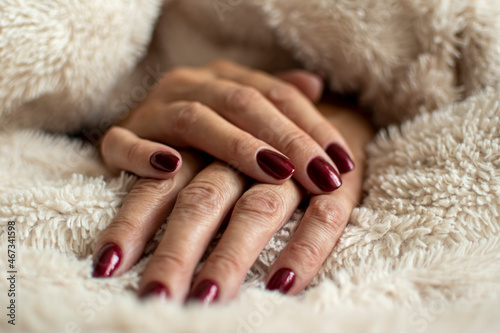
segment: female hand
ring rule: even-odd
[[[157,295],[181,302],[190,297],[209,303],[215,300],[226,301],[235,296],[248,270],[274,233],[287,221],[302,199],[304,192],[292,179],[278,185],[256,183],[245,192],[248,179],[220,162],[213,162],[184,187],[202,166],[202,161],[183,152],[184,166],[174,178],[166,180],[141,179],[127,198],[117,217],[97,242],[95,254],[94,276],[118,275],[128,270],[141,256],[145,246],[175,204],[162,239],[148,265],[140,282],[139,291],[141,296]],[[354,207],[360,199],[365,146],[372,134],[368,126],[350,112],[329,107],[329,119],[342,130],[352,149],[359,168],[344,176],[345,185],[336,192],[313,196],[305,214],[291,241],[270,269],[267,281],[268,289],[294,294],[299,293],[307,285],[317,272],[340,236]],[[196,266],[225,217],[232,211],[230,220],[220,241],[191,285]]]
[[[292,176],[306,189],[315,194],[329,193],[340,187],[342,183],[339,174],[351,171],[354,167],[349,149],[339,132],[325,120],[304,94],[313,94],[315,99],[321,94],[322,82],[312,74],[298,73],[282,77],[299,86],[306,81],[301,90],[289,83],[264,73],[248,69],[227,61],[218,61],[202,68],[178,68],[166,74],[157,87],[139,107],[118,127],[114,127],[105,135],[101,147],[102,155],[108,166],[134,172],[140,176],[164,179],[174,176],[181,166],[180,156],[172,147],[195,148],[228,163],[250,177],[260,182],[274,184],[282,184]]]

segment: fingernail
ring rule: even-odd
[[[333,143],[325,150],[335,164],[340,173],[347,173],[353,170],[355,166],[353,161],[346,151],[337,144]]]
[[[277,290],[285,294],[290,290],[294,283],[295,279],[295,273],[291,270],[287,268],[282,268],[276,272],[270,280],[266,287],[267,290]]]
[[[179,164],[180,160],[178,157],[170,153],[164,152],[157,152],[152,155],[151,154],[150,161],[151,165],[156,169],[165,172],[171,172],[175,171]]]
[[[92,276],[98,278],[110,277],[119,265],[122,255],[121,249],[117,245],[113,243],[108,243],[101,248],[94,261],[93,266],[93,272]]]
[[[257,161],[262,170],[274,178],[280,180],[286,179],[292,175],[295,170],[295,166],[289,159],[282,155],[270,150],[265,149],[261,151],[257,154]]]
[[[339,188],[342,184],[340,176],[334,168],[326,161],[322,157],[317,157],[311,161],[308,166],[307,171],[310,178],[323,192],[331,192]]]
[[[217,284],[209,280],[204,280],[195,287],[191,293],[189,299],[199,301],[207,305],[211,303],[217,299],[218,293],[219,288],[218,288]]]
[[[161,283],[154,281],[146,285],[146,286],[140,294],[139,297],[140,299],[144,299],[152,296],[157,297],[164,299],[168,299],[170,296],[168,289]]]

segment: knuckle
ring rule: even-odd
[[[251,150],[253,143],[254,138],[244,133],[236,133],[228,138],[226,142],[227,151],[229,156],[234,156],[235,160],[244,156],[250,156],[248,154]],[[240,165],[234,165],[233,162],[233,166],[237,167]]]
[[[143,226],[141,221],[136,221],[132,222],[132,220],[123,216],[119,214],[115,219],[106,229],[107,238],[116,240],[119,239],[126,239],[131,242],[137,241],[142,239],[144,234],[143,230]]]
[[[186,265],[186,258],[183,256],[181,251],[161,250],[159,247],[155,252],[151,259],[149,264],[152,267],[163,267],[167,266],[168,268],[177,270],[181,270],[185,269]]]
[[[218,251],[214,251],[209,257],[206,264],[214,267],[217,267],[217,271],[226,272],[227,275],[240,273],[245,271],[249,268],[245,267],[244,260],[239,256],[237,251],[220,250]]]
[[[203,181],[199,180],[193,182],[179,192],[176,207],[178,209],[185,209],[189,210],[196,209],[197,211],[202,210],[206,212],[217,212],[221,210],[226,197],[224,191],[216,184],[209,181]]]
[[[319,243],[315,242],[308,242],[302,239],[298,239],[290,243],[288,250],[290,257],[299,262],[307,263],[304,265],[302,265],[303,269],[308,270],[314,271],[316,267],[322,264],[325,258],[323,254],[324,252]]]
[[[148,179],[144,178],[139,179],[127,196],[127,200],[135,202],[140,202],[144,200],[144,198],[148,198],[150,203],[152,203],[156,200],[162,202],[174,194],[177,187],[176,177],[174,177],[169,179],[165,180]]]
[[[181,105],[174,115],[172,123],[173,130],[177,133],[181,134],[185,134],[193,123],[200,117],[201,113],[205,111],[206,108],[199,102],[186,102]]]
[[[319,199],[313,201],[308,209],[310,213],[310,218],[324,226],[328,228],[330,232],[339,230],[343,228],[346,222],[349,217],[346,210],[345,206],[338,201],[334,199],[326,197]]]
[[[261,188],[257,190],[255,189],[246,192],[238,202],[236,208],[241,212],[248,213],[262,217],[267,221],[269,217],[278,217],[283,214],[286,206],[282,197],[280,194],[273,190],[268,188]]]
[[[290,84],[286,83],[278,83],[269,90],[267,94],[268,98],[276,105],[281,109],[285,107],[289,104],[297,100],[301,95],[298,89],[294,86]]]
[[[258,102],[264,99],[263,95],[256,89],[252,87],[234,87],[224,98],[224,108],[232,112],[237,112],[239,113],[244,112],[248,112],[250,108]]]
[[[311,142],[311,138],[307,134],[302,131],[298,130],[294,130],[282,136],[280,144],[280,150],[285,153],[292,151],[296,151],[303,152],[306,154],[311,154],[309,153],[313,150],[307,147],[311,147],[307,143]]]

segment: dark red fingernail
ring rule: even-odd
[[[165,172],[172,172],[176,170],[179,164],[180,160],[178,157],[170,153],[164,152],[157,152],[152,155],[151,154],[150,161],[151,165],[156,169]]]
[[[337,144],[333,143],[325,150],[335,164],[340,173],[347,173],[353,170],[355,166],[353,161],[344,149]]]
[[[94,261],[93,266],[93,272],[92,276],[98,278],[110,277],[114,271],[115,271],[119,264],[122,256],[122,252],[120,248],[116,244],[112,243],[108,243],[101,248]]]
[[[310,178],[323,192],[331,192],[339,188],[342,184],[340,176],[334,168],[326,161],[322,157],[317,157],[311,161],[308,166],[307,171]]]
[[[196,286],[190,294],[189,299],[199,301],[207,305],[211,303],[217,299],[218,293],[219,288],[218,288],[217,284],[209,280],[204,280]]]
[[[170,296],[170,294],[167,288],[161,283],[154,281],[146,285],[146,286],[141,293],[140,292],[139,298],[144,299],[152,296],[157,297],[164,299],[168,299]]]
[[[271,290],[277,290],[285,294],[290,290],[294,283],[295,279],[295,273],[291,270],[287,268],[282,268],[276,272],[267,284],[266,289]]]
[[[257,154],[257,161],[262,170],[274,178],[280,180],[287,179],[292,175],[295,170],[295,166],[289,159],[282,155],[270,150],[265,149],[261,151]]]

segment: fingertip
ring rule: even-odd
[[[313,190],[313,193],[318,194],[325,194],[330,193],[338,189],[342,186],[342,179],[337,171],[328,161],[321,157],[316,157],[310,161],[307,167],[307,173],[309,178],[319,190],[319,192]]]
[[[326,152],[335,164],[340,173],[343,174],[351,172],[355,168],[355,164],[353,160],[347,152],[340,145],[336,143],[332,143],[326,148]]]
[[[161,299],[168,299],[172,296],[171,295],[168,289],[163,283],[156,281],[152,281],[147,284],[142,288],[138,291],[138,295],[139,299],[143,300],[148,299],[154,297]]]
[[[140,138],[132,132],[126,129],[118,127],[114,127],[107,132],[101,147],[101,151],[103,159],[110,170],[125,170],[135,174],[141,177],[161,180],[165,180],[173,177],[180,168],[182,163],[181,155],[174,149],[164,144]]]
[[[287,294],[293,286],[295,281],[296,276],[294,271],[288,268],[281,268],[274,273],[268,280],[266,285],[266,289],[270,291],[279,291],[280,293]]]
[[[259,166],[266,174],[270,176],[280,184],[291,178],[295,171],[297,169],[290,159],[283,155],[275,151],[268,149],[261,149],[257,154],[256,159]]]
[[[92,277],[97,278],[106,278],[111,277],[121,263],[122,255],[122,251],[120,247],[115,243],[109,242],[100,248],[96,253],[93,260],[92,273]]]
[[[165,151],[159,151],[152,153],[149,159],[150,164],[155,171],[159,171],[158,176],[159,179],[168,179],[174,176],[177,171],[181,168],[182,162],[181,157],[171,152]]]

